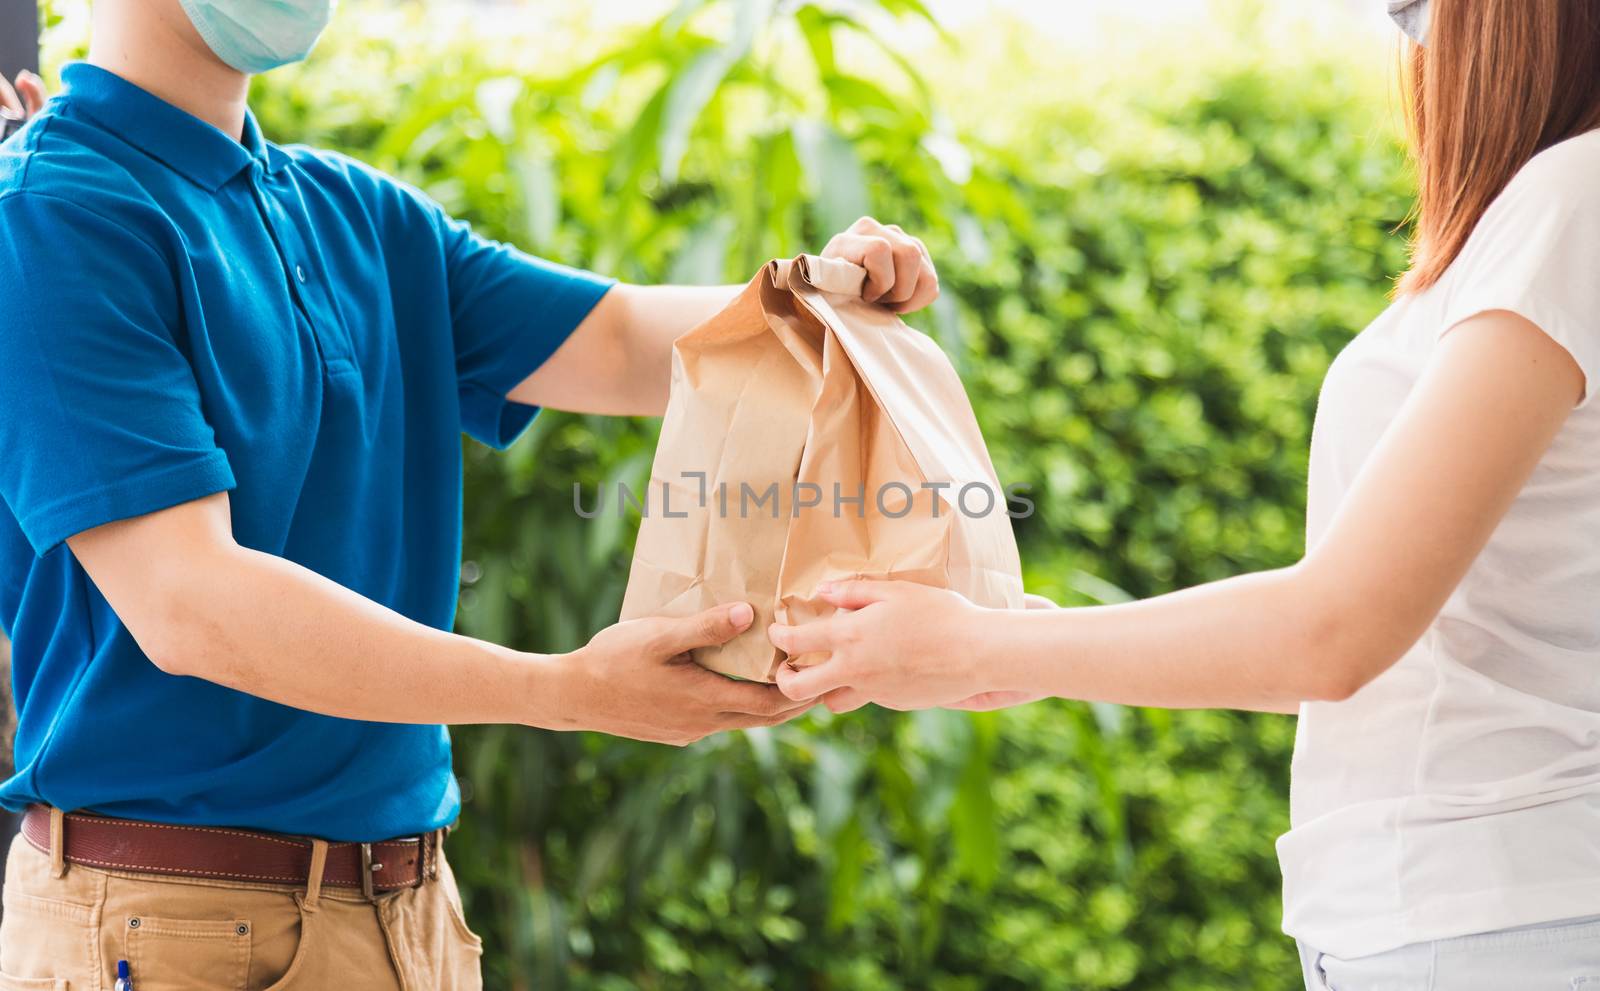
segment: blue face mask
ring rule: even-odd
[[[1419,45],[1426,45],[1429,29],[1431,0],[1388,0],[1389,15],[1411,39]]]
[[[331,19],[335,0],[180,0],[180,4],[206,43],[223,62],[244,73],[255,74],[306,58]]]

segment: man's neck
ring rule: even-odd
[[[213,54],[175,3],[96,3],[93,8],[94,16],[88,62],[116,75],[213,126],[236,140],[242,139],[249,77],[225,64]]]

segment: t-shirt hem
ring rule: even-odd
[[[81,780],[53,781],[47,786],[37,780],[37,774],[18,774],[0,784],[0,808],[19,814],[35,804],[54,805],[85,813],[165,825],[241,829],[288,836],[314,836],[334,842],[374,842],[421,835],[458,823],[461,810],[459,790],[449,771],[447,751],[444,764],[434,773],[424,774],[422,782],[397,785],[379,802],[370,795],[355,795],[334,804],[299,799],[287,805],[275,803],[256,808],[211,797],[205,802],[196,801],[179,805],[158,799],[120,797],[97,800]],[[53,780],[62,776],[52,771]]]
[[[1600,875],[1558,884],[1511,890],[1491,890],[1425,901],[1407,912],[1362,916],[1358,924],[1325,926],[1293,924],[1286,912],[1282,928],[1285,934],[1319,951],[1347,960],[1388,952],[1408,945],[1488,934],[1517,927],[1545,924],[1600,914]]]
[[[474,383],[463,383],[459,391],[464,431],[474,439],[496,450],[506,450],[524,432],[541,411],[541,407],[523,404],[510,400],[503,394]]]
[[[510,446],[532,422],[540,411],[539,407],[518,403],[507,398],[508,393],[536,371],[557,352],[617,282],[587,273],[580,273],[566,283],[537,318],[541,332],[517,335],[491,374],[464,381],[460,385],[464,429],[472,437],[494,448],[503,450]]]

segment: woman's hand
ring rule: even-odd
[[[842,610],[831,617],[799,626],[775,624],[768,628],[769,640],[792,656],[827,655],[820,663],[800,668],[785,663],[776,674],[779,688],[793,700],[821,697],[833,712],[849,711],[870,702],[896,709],[920,709],[974,701],[978,695],[1002,687],[986,683],[976,659],[986,623],[993,623],[1002,613],[977,607],[954,592],[908,582],[854,581],[819,586],[819,597]]]
[[[1034,702],[1050,697],[1044,693],[1021,690],[983,692],[943,707],[969,711],[991,711]],[[1024,596],[1024,608],[1030,610],[1055,610],[1061,608],[1058,604],[1045,596],[1029,593]]]
[[[897,225],[885,225],[870,217],[863,217],[844,232],[833,237],[822,253],[825,258],[839,258],[861,266],[869,273],[862,294],[866,302],[881,303],[897,313],[910,313],[930,305],[939,295],[938,276],[930,255],[922,241],[907,234]]]

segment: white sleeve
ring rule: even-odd
[[[1447,294],[1441,336],[1475,315],[1494,310],[1512,311],[1530,321],[1570,353],[1585,377],[1584,406],[1600,391],[1600,132],[1592,132],[1547,149],[1524,167],[1485,214],[1445,277],[1448,284],[1438,287]]]

